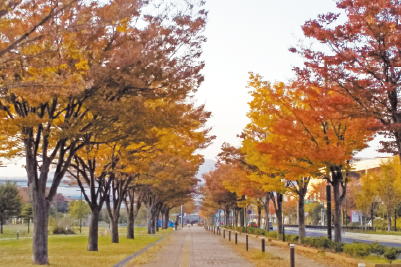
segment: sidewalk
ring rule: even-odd
[[[162,251],[158,252],[156,261],[142,265],[142,267],[157,267],[161,266],[166,267],[202,267],[207,266],[238,267],[251,267],[253,265],[234,252],[230,246],[221,238],[207,231],[202,227],[194,226],[192,227],[186,227],[172,234],[171,235],[173,244],[165,246]]]

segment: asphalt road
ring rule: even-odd
[[[306,229],[306,235],[309,237],[314,237],[327,236],[327,230],[317,231],[319,230],[312,230]],[[350,238],[342,236],[342,241],[346,243],[358,242],[369,243],[374,243],[374,241],[370,240],[366,240],[358,238]],[[391,247],[396,247],[401,248],[401,243],[384,242],[378,241],[378,243]],[[292,228],[286,228],[285,230],[285,234],[298,234],[298,229]],[[383,236],[381,235],[369,235],[372,236]],[[332,235],[333,237],[334,235],[334,230]],[[276,231],[276,227],[272,227],[275,229]]]

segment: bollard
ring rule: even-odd
[[[248,234],[246,234],[246,251],[248,251]]]
[[[223,229],[223,238],[225,238],[225,229]]]
[[[261,239],[261,248],[262,252],[265,252],[265,239],[263,236]]]
[[[19,239],[19,230],[17,230],[17,239]]]
[[[366,264],[364,263],[358,263],[358,267],[366,267]]]
[[[295,267],[295,246],[294,244],[290,244],[290,267]]]
[[[231,241],[231,231],[229,229],[229,241]]]
[[[235,232],[235,243],[236,245],[238,241],[237,236],[237,232]]]

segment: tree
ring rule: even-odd
[[[87,218],[87,215],[91,213],[89,206],[86,201],[84,202],[83,200],[79,199],[80,200],[73,201],[70,203],[69,208],[70,217],[78,219],[80,221]]]
[[[388,231],[392,230],[391,229],[391,213],[397,206],[400,201],[401,203],[401,170],[399,157],[398,155],[394,157],[384,160],[380,166],[380,173],[375,177],[374,182],[371,186],[374,186],[378,196],[385,206],[386,206],[388,223]]]
[[[348,178],[349,162],[355,152],[361,150],[367,146],[367,142],[371,140],[378,123],[375,119],[344,116],[341,111],[342,106],[345,106],[352,101],[349,97],[341,95],[333,91],[328,92],[329,85],[322,87],[310,80],[305,82],[300,78],[286,85],[282,83],[271,84],[262,80],[260,76],[251,73],[249,85],[252,89],[253,100],[250,104],[251,110],[248,114],[255,126],[251,125],[249,131],[257,131],[264,134],[257,136],[260,141],[256,146],[260,153],[264,154],[265,164],[289,181],[294,181],[301,186],[297,189],[303,202],[306,192],[308,181],[311,177],[317,177],[325,179],[332,185],[334,198],[334,210],[335,242],[341,242],[341,204],[345,197]],[[304,210],[303,204],[300,203],[299,210]],[[303,217],[300,213],[300,222]]]
[[[305,36],[324,45],[324,50],[311,49],[310,47],[291,48],[291,52],[298,52],[306,59],[305,68],[296,69],[301,78],[306,80],[315,79],[322,85],[328,83],[334,85],[328,89],[348,97],[354,100],[347,105],[342,107],[342,112],[349,116],[362,117],[372,117],[378,119],[382,125],[378,128],[383,134],[393,137],[395,141],[381,142],[384,146],[382,151],[400,155],[401,151],[400,102],[400,93],[399,89],[401,84],[400,65],[401,60],[399,39],[401,35],[401,1],[386,0],[382,1],[337,0],[337,7],[345,12],[345,20],[339,21],[340,14],[330,13],[319,15],[317,19],[312,19],[306,22],[302,27]]]
[[[0,184],[0,233],[3,234],[3,224],[10,218],[15,217],[20,215],[22,203],[21,204],[21,199],[18,188],[16,184],[8,181],[4,184]]]
[[[65,5],[60,1],[44,1],[37,5],[29,1],[19,9],[9,9],[9,16],[3,16],[1,22],[9,27],[1,27],[2,34],[14,40],[21,34],[19,30],[9,30],[17,25],[31,30],[28,42],[8,49],[9,45],[3,45],[6,53],[0,58],[1,74],[1,122],[0,132],[6,142],[2,142],[3,156],[25,156],[30,194],[34,210],[33,263],[38,264],[48,264],[47,229],[50,203],[54,198],[61,180],[67,171],[77,151],[97,141],[92,138],[95,132],[104,134],[112,132],[117,133],[119,116],[127,111],[125,103],[130,103],[132,108],[148,99],[159,100],[170,98],[182,101],[198,87],[204,78],[200,73],[204,63],[198,60],[205,39],[202,35],[207,15],[200,7],[204,4],[199,1],[193,3],[184,11],[172,9],[167,2],[152,14],[143,14],[146,1],[134,0],[115,0],[106,4],[93,2],[90,6],[83,1],[74,1]],[[51,165],[55,170],[52,184],[49,191],[45,191]],[[50,9],[53,15],[40,24]],[[14,19],[26,15],[20,25]]]
[[[22,208],[20,216],[24,221],[27,221],[28,225],[28,235],[30,231],[30,222],[33,218],[33,211],[32,204],[25,204]]]
[[[374,184],[380,181],[377,178],[377,173],[367,173],[360,178],[361,186],[358,187],[355,193],[355,201],[357,208],[363,212],[367,216],[369,215],[371,219],[372,225],[373,227],[374,217],[374,213],[376,209],[380,203],[379,195],[377,189],[379,188]]]

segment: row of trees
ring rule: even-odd
[[[5,1],[0,7],[0,27],[2,36],[0,43],[0,109],[1,157],[25,157],[30,196],[34,213],[33,262],[37,264],[48,264],[48,224],[50,204],[56,195],[61,180],[66,176],[80,186],[92,212],[88,245],[88,250],[97,251],[98,220],[100,210],[105,202],[112,224],[112,242],[118,242],[118,219],[122,201],[126,203],[130,230],[135,217],[134,200],[147,206],[150,220],[188,198],[193,192],[195,181],[194,175],[203,158],[194,154],[194,150],[206,147],[212,139],[204,125],[210,115],[203,106],[197,107],[190,100],[203,80],[201,72],[204,65],[199,59],[205,38],[202,34],[208,14],[202,9],[203,1],[173,1],[112,0],[107,2],[91,2],[76,0],[40,0],[36,1]],[[52,185],[46,190],[46,183],[51,179]]]
[[[392,141],[384,142],[382,151],[393,153],[397,155],[401,153],[399,92],[400,88],[400,45],[398,41],[401,35],[401,4],[397,1],[386,0],[382,1],[337,0],[337,8],[344,10],[346,18],[343,22],[337,21],[341,14],[330,13],[319,15],[318,19],[308,21],[302,27],[305,37],[323,45],[321,50],[303,44],[289,50],[300,55],[305,59],[305,67],[295,68],[296,78],[285,83],[277,82],[273,84],[266,81],[258,74],[250,73],[249,87],[252,100],[249,104],[250,110],[247,115],[251,121],[241,134],[242,144],[239,150],[224,144],[217,168],[211,175],[216,175],[227,167],[244,171],[242,189],[233,188],[227,185],[228,177],[223,178],[221,184],[225,190],[239,196],[247,195],[245,189],[252,188],[253,183],[266,194],[273,194],[277,203],[282,202],[282,194],[289,193],[298,198],[299,212],[299,232],[301,237],[305,236],[304,217],[304,200],[311,177],[325,179],[332,187],[334,202],[334,218],[335,242],[341,242],[341,209],[346,193],[351,161],[355,152],[363,150],[376,132],[392,137]],[[275,208],[280,230],[282,212],[278,203]]]

